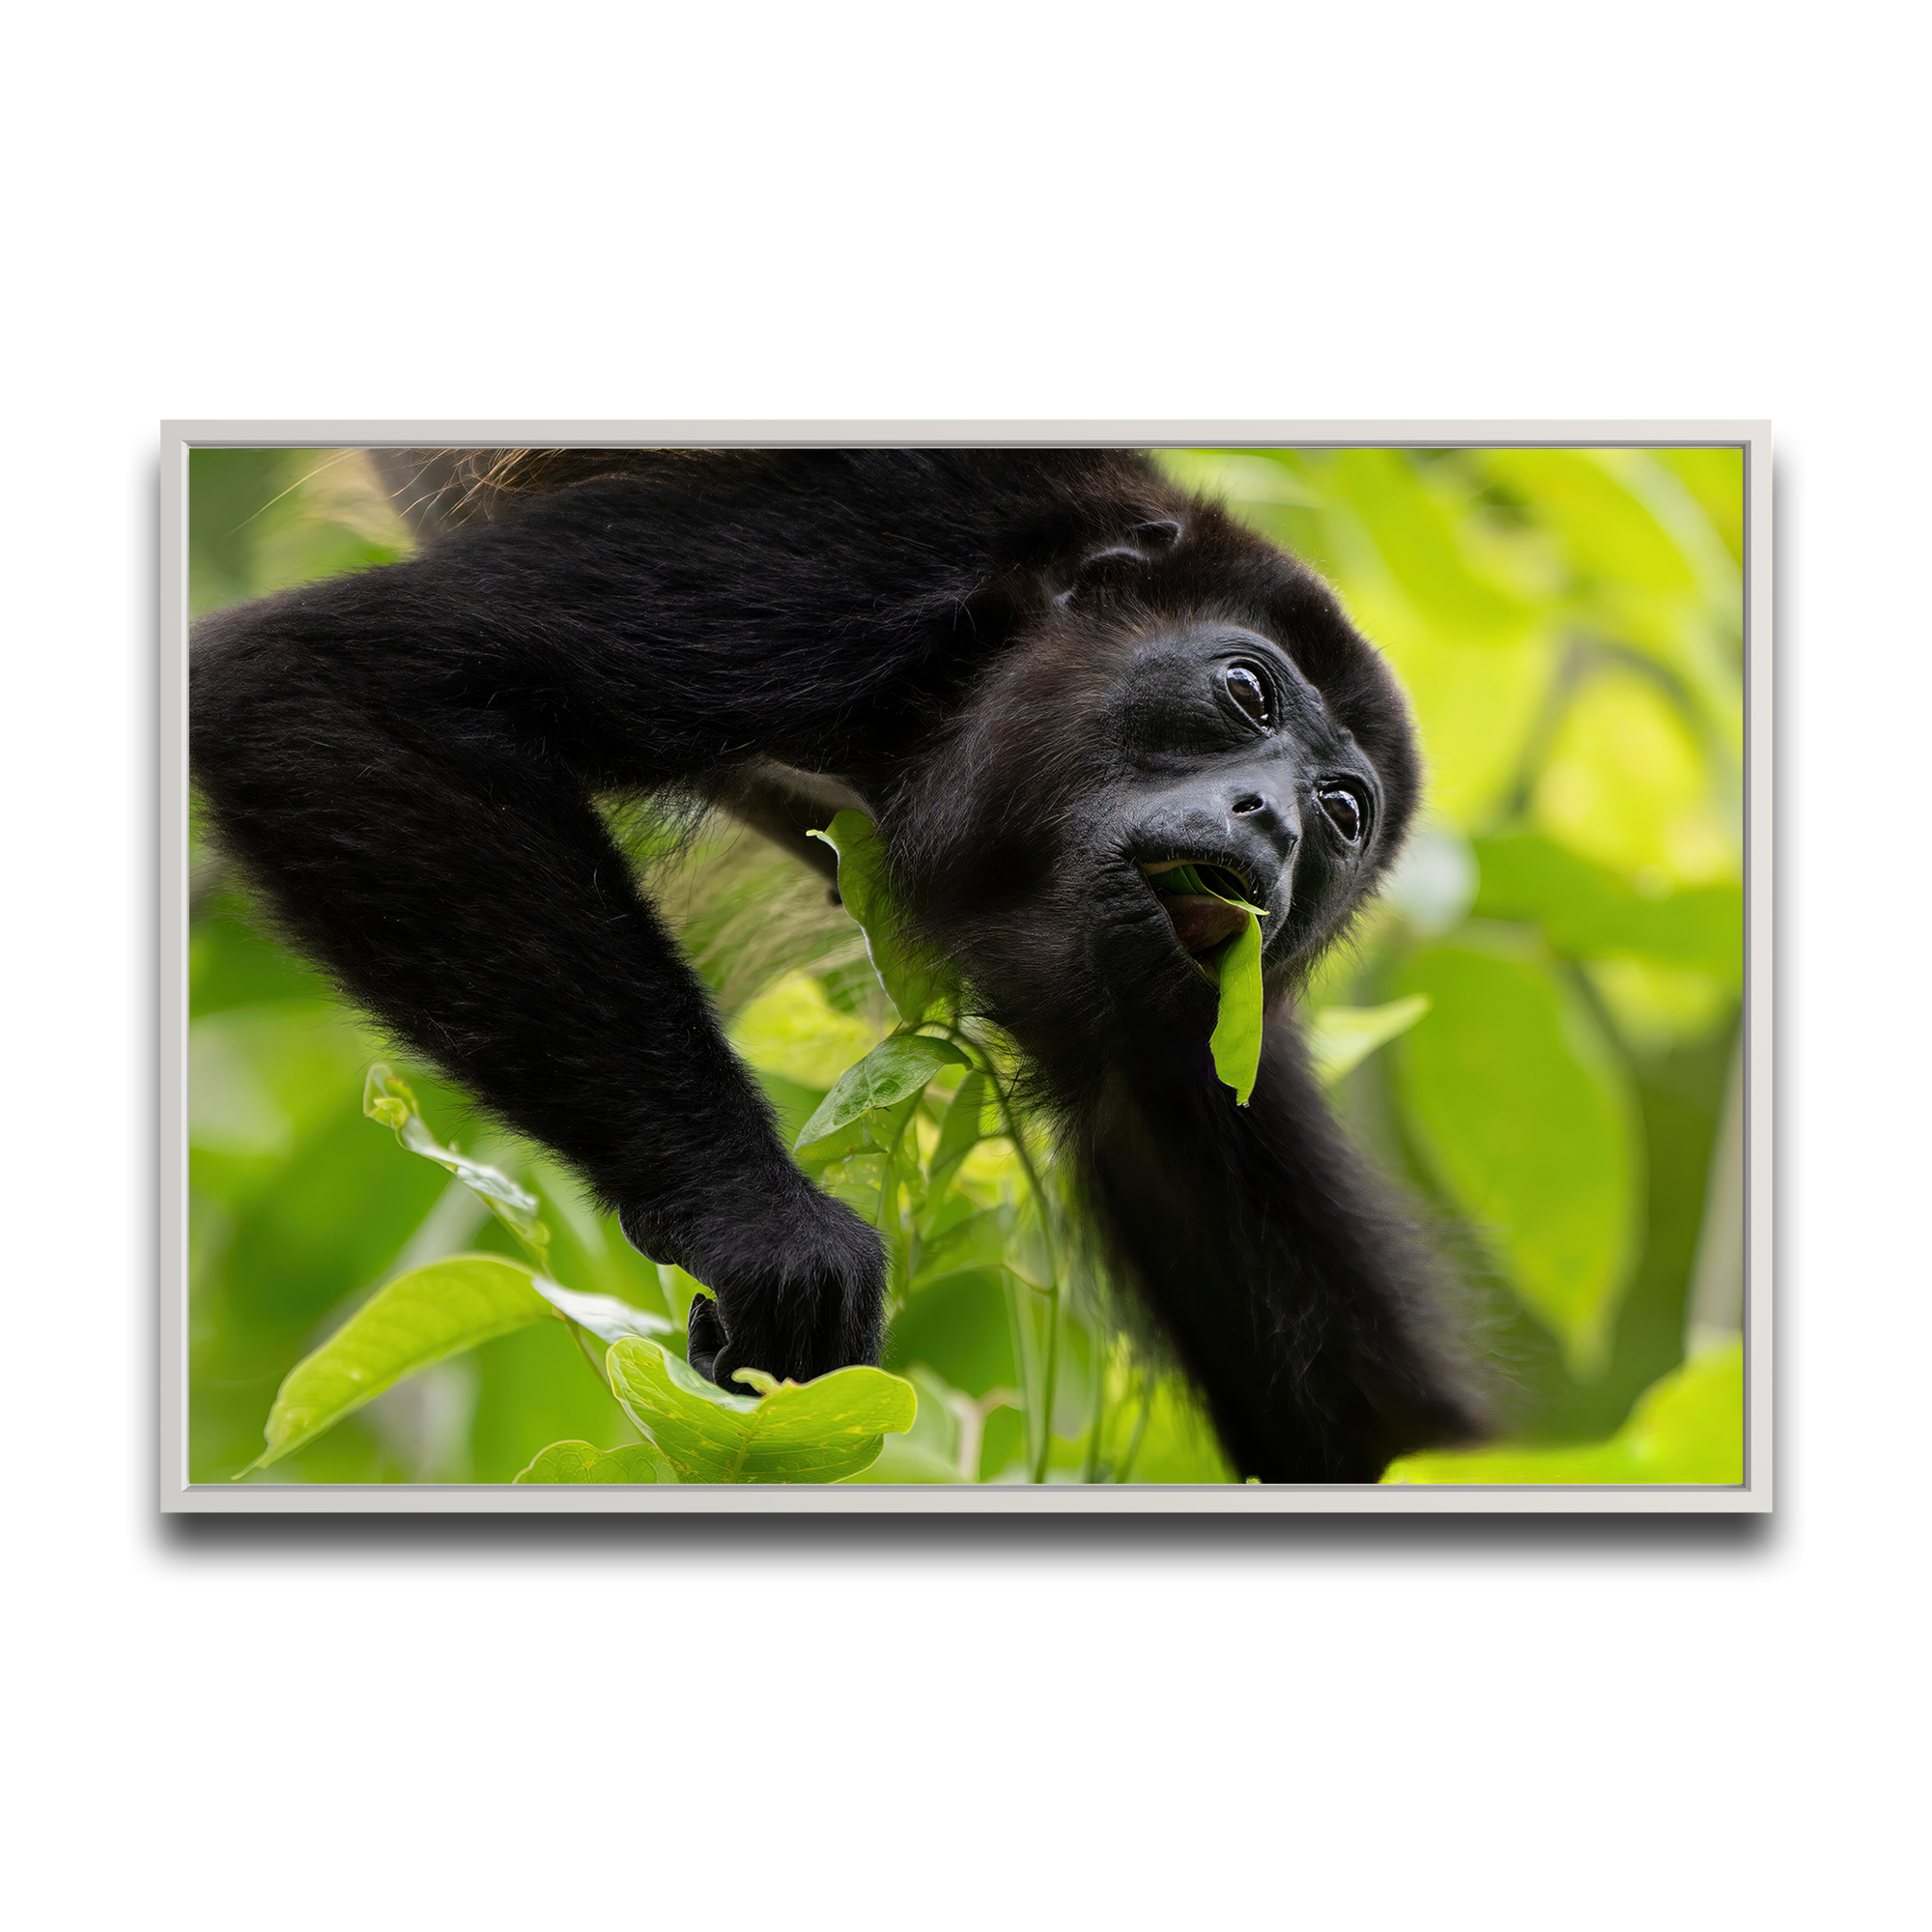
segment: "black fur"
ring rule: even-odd
[[[1479,1434],[1482,1408],[1436,1326],[1430,1262],[1330,1118],[1305,1067],[1292,1012],[1295,979],[1347,923],[1401,843],[1420,781],[1405,702],[1381,662],[1304,568],[1125,452],[871,451],[724,455],[560,452],[464,463],[440,506],[452,526],[415,560],[288,592],[204,621],[190,671],[193,767],[221,837],[302,944],[380,1020],[584,1175],[647,1254],[679,1262],[719,1294],[692,1353],[721,1382],[742,1365],[802,1379],[879,1353],[884,1265],[874,1233],[799,1174],[690,973],[589,804],[599,793],[700,793],[821,864],[805,832],[855,795],[881,823],[910,915],[961,963],[980,1009],[1027,1049],[1118,1278],[1138,1293],[1206,1401],[1236,1470],[1270,1480],[1373,1481],[1395,1453]],[[1252,1106],[1237,1110],[1208,1059],[1216,995],[1140,867],[1178,858],[1226,865],[1267,905],[1268,1043]],[[1230,703],[1227,665],[1238,657],[1271,685],[1265,730]],[[1350,844],[1314,794],[1346,781],[1366,818]]]

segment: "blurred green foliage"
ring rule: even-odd
[[[1408,1458],[1392,1482],[1737,1482],[1743,1438],[1736,1246],[1706,1223],[1736,1043],[1742,984],[1742,465],[1737,450],[1163,451],[1163,465],[1321,569],[1408,688],[1431,768],[1430,814],[1382,900],[1310,990],[1336,1098],[1356,1136],[1437,1215],[1472,1284],[1469,1321],[1509,1394],[1513,1440],[1479,1453]],[[388,1050],[260,928],[231,878],[197,851],[190,956],[191,1474],[228,1480],[255,1462],[283,1378],[388,1282],[464,1252],[526,1259],[469,1188],[362,1118],[364,1069]],[[986,1073],[935,1059],[926,1084],[844,1123],[807,1165],[902,1229],[890,1367],[918,1390],[918,1416],[859,1481],[1228,1481],[1210,1435],[1179,1387],[1135,1357],[1056,1268],[1050,1223]],[[667,854],[647,825],[616,818],[792,1138],[850,1067],[899,1024],[852,924],[791,862],[721,828]],[[249,1481],[512,1481],[554,1443],[539,1480],[629,1481],[662,1475],[563,1320],[532,1320],[407,1378]],[[357,451],[197,451],[191,465],[190,593],[193,612],[408,554],[410,539]],[[484,1134],[468,1151],[508,1169],[541,1196],[554,1280],[681,1328],[696,1283],[642,1260],[540,1151]],[[466,1119],[464,1098],[410,1065],[424,1108],[445,1133]]]

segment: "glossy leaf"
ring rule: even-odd
[[[909,1382],[868,1366],[841,1369],[806,1384],[778,1383],[754,1371],[740,1371],[741,1378],[763,1394],[732,1395],[714,1385],[653,1341],[624,1340],[611,1347],[608,1359],[613,1392],[684,1483],[832,1482],[855,1475],[877,1460],[886,1434],[903,1434],[914,1422],[918,1398]]]
[[[539,1204],[535,1196],[497,1169],[475,1161],[437,1142],[422,1116],[412,1089],[384,1064],[371,1065],[365,1081],[363,1113],[392,1128],[403,1147],[442,1166],[486,1203],[492,1213],[540,1256],[547,1248],[550,1233],[536,1214]]]
[[[809,834],[832,846],[838,858],[838,886],[840,900],[864,931],[868,958],[904,1024],[916,1025],[956,1000],[956,978],[951,968],[909,934],[892,895],[884,839],[865,813],[847,809],[837,813],[828,828]]]
[[[931,1449],[897,1435],[887,1438],[876,1461],[856,1474],[839,1480],[861,1484],[957,1484],[964,1480],[955,1466]]]
[[[564,1315],[608,1344],[626,1336],[649,1336],[673,1332],[677,1325],[664,1316],[638,1308],[611,1295],[570,1290],[540,1275],[534,1275],[531,1284],[538,1293]]]
[[[1642,895],[1609,869],[1539,834],[1519,833],[1475,841],[1482,877],[1474,909],[1479,916],[1537,922],[1554,949],[1572,957],[1590,959],[1637,957],[1709,973],[1732,986],[1741,981],[1743,958],[1743,897],[1741,888],[1728,884],[1681,889],[1659,898]]]
[[[675,1473],[650,1444],[629,1444],[606,1452],[579,1439],[554,1443],[542,1451],[511,1480],[517,1484],[652,1484],[675,1482]]]
[[[1330,1006],[1313,1010],[1308,1017],[1306,1038],[1312,1066],[1321,1085],[1333,1086],[1381,1046],[1413,1027],[1429,1010],[1430,1001],[1426,994],[1417,994],[1370,1009]]]
[[[778,1075],[821,1094],[834,1084],[841,1071],[877,1042],[878,1029],[832,1007],[820,980],[797,970],[778,980],[746,1007],[729,1027],[732,1044],[750,1065],[762,1073]]]
[[[880,1043],[840,1077],[800,1134],[797,1146],[802,1151],[826,1139],[871,1111],[890,1108],[919,1094],[941,1068],[949,1065],[971,1065],[964,1051],[951,1041],[919,1035],[896,1035]]]
[[[1222,950],[1219,956],[1219,1014],[1209,1042],[1217,1076],[1234,1091],[1237,1106],[1247,1106],[1257,1080],[1264,1030],[1264,1003],[1261,965],[1262,943],[1259,920],[1250,910],[1243,927]]]
[[[1624,1428],[1606,1442],[1572,1447],[1508,1447],[1411,1456],[1392,1464],[1382,1481],[1399,1484],[1740,1484],[1743,1480],[1743,1349],[1739,1341],[1690,1361],[1656,1383],[1641,1398]]]
[[[1415,955],[1398,979],[1402,989],[1434,1002],[1429,1023],[1402,1037],[1396,1052],[1397,1084],[1415,1139],[1436,1178],[1470,1222],[1487,1235],[1522,1302],[1559,1338],[1573,1374],[1594,1375],[1604,1363],[1611,1318],[1629,1274],[1641,1157],[1634,1107],[1626,1082],[1576,1000],[1539,957],[1473,934]]]
[[[1237,1106],[1248,1105],[1258,1074],[1264,1029],[1261,920],[1265,911],[1204,879],[1194,865],[1166,867],[1158,879],[1161,890],[1214,897],[1246,913],[1245,926],[1220,949],[1215,961],[1219,997],[1217,1023],[1209,1039],[1217,1076],[1235,1092]]]
[[[1531,800],[1535,821],[1566,846],[1631,878],[1652,882],[1665,890],[1735,882],[1740,875],[1739,827],[1711,766],[1701,735],[1659,681],[1616,663],[1593,670],[1571,695],[1535,780]]]
[[[965,1075],[947,1110],[930,1162],[931,1186],[937,1191],[982,1137],[986,1110],[991,1094],[991,1084],[986,1074],[974,1069]]]
[[[1003,1264],[1013,1231],[1013,1215],[1009,1208],[991,1208],[969,1214],[934,1236],[923,1248],[918,1275],[922,1281],[937,1279],[945,1275]]]
[[[409,1271],[382,1289],[319,1348],[298,1364],[281,1384],[264,1431],[267,1448],[243,1473],[273,1464],[411,1374],[552,1315],[551,1306],[531,1286],[532,1269],[519,1263],[488,1255],[464,1255]]]

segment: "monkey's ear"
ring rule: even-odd
[[[1181,524],[1172,519],[1162,518],[1141,523],[1134,530],[1134,540],[1143,549],[1157,551],[1172,548],[1179,542],[1183,534]]]
[[[1144,569],[1151,560],[1144,550],[1128,544],[1114,544],[1087,554],[1080,559],[1070,582],[1066,582],[1055,595],[1056,604],[1064,607],[1069,603],[1090,581],[1094,573],[1113,565],[1115,571]]]

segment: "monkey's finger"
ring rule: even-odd
[[[687,1326],[687,1359],[696,1371],[708,1378],[716,1379],[717,1357],[726,1343],[727,1335],[718,1304],[708,1297],[698,1296],[691,1304]]]

